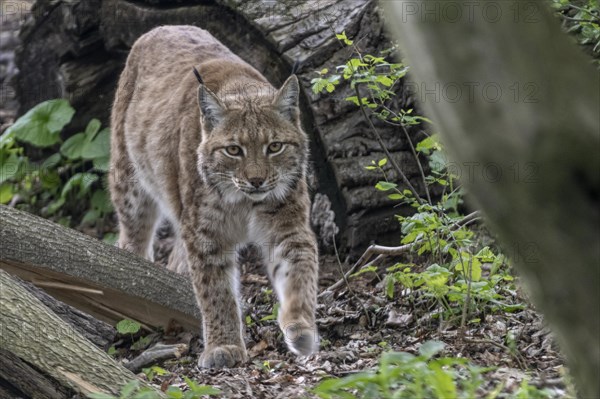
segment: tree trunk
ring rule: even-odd
[[[600,158],[597,153],[600,146],[600,79],[590,62],[562,31],[544,2],[454,2],[451,10],[443,1],[419,1],[415,2],[384,2],[390,14],[389,25],[403,42],[416,80],[415,86],[433,120],[437,123],[455,161],[449,166],[462,174],[462,180],[524,277],[534,302],[544,314],[556,334],[567,357],[581,395],[587,398],[600,398],[600,293]],[[462,98],[455,95],[457,86],[462,92]],[[453,100],[447,98],[451,88]]]
[[[399,226],[393,215],[401,212],[385,194],[372,189],[381,176],[373,172],[366,173],[363,167],[385,156],[356,106],[344,99],[353,95],[348,85],[342,84],[333,95],[314,95],[310,89],[316,71],[326,68],[333,70],[352,56],[352,48],[344,47],[334,36],[344,30],[364,53],[377,55],[393,45],[384,37],[376,0],[326,0],[313,2],[242,0],[213,0],[199,1],[151,0],[130,1],[126,0],[37,0],[31,19],[21,31],[22,48],[17,55],[16,62],[20,72],[16,81],[21,114],[41,101],[58,97],[69,98],[77,111],[71,131],[80,131],[91,118],[99,118],[107,125],[116,82],[130,47],[140,35],[159,25],[192,24],[207,30],[265,75],[273,84],[279,85],[288,77],[295,62],[300,64],[298,75],[304,89],[303,107],[304,125],[311,138],[315,191],[327,196],[341,232],[342,247],[359,251],[375,239],[382,244],[396,242]],[[423,189],[416,166],[403,135],[394,128],[382,124],[379,128],[389,149],[400,159],[413,185]],[[330,242],[332,229],[321,226],[331,221],[312,220],[322,243]],[[399,104],[407,108],[415,107],[402,86],[395,88]],[[348,167],[361,173],[347,173]]]
[[[2,334],[0,334],[0,353],[8,352],[31,364],[63,385],[80,393],[101,392],[117,394],[122,386],[136,378],[132,373],[112,360],[107,354],[99,349],[66,324],[19,284],[14,281],[6,272],[0,270],[0,284],[2,288],[2,295],[0,299],[0,314],[2,321]],[[27,389],[27,384],[21,384],[20,389]],[[52,392],[50,387],[46,387],[48,392]],[[58,392],[55,397],[60,397]]]
[[[120,320],[127,318],[135,320],[150,329],[171,327],[174,323],[189,331],[198,332],[201,325],[199,312],[189,278],[166,270],[138,257],[73,230],[68,229],[39,217],[4,206],[0,206],[0,268],[42,287],[51,295],[113,325]]]

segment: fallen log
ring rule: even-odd
[[[57,300],[42,289],[37,287],[31,283],[29,283],[15,277],[15,282],[19,284],[39,300],[66,323],[73,327],[73,328],[100,349],[107,350],[113,342],[116,335],[116,329],[109,324],[95,318],[84,312],[74,307]]]
[[[167,328],[175,324],[188,331],[198,332],[201,324],[199,312],[191,284],[187,277],[176,274],[127,252],[101,242],[95,239],[36,216],[5,206],[0,206],[0,267],[10,273],[41,287],[52,296],[112,325],[121,320],[127,318],[138,322],[147,329]]]
[[[140,372],[143,367],[150,366],[168,359],[179,358],[183,355],[188,352],[189,348],[187,344],[175,344],[167,345],[159,343],[150,348],[129,362],[124,364],[125,367],[133,372]]]
[[[64,386],[84,395],[93,392],[100,392],[118,394],[121,388],[130,381],[135,379],[135,375],[120,365],[65,323],[4,271],[0,271],[0,285],[2,289],[0,299],[0,317],[2,321],[2,332],[0,336],[0,351],[7,352],[32,365]],[[21,384],[18,389],[27,389],[27,384]],[[48,391],[53,393],[48,386]]]
[[[0,398],[7,399],[23,398],[28,397],[32,399],[65,399],[73,397],[74,392],[64,387],[53,378],[43,374],[9,351],[2,349],[0,352]]]

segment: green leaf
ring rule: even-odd
[[[391,87],[393,85],[394,81],[388,77],[384,75],[379,75],[378,77],[377,75],[376,81],[387,87]]]
[[[37,105],[16,121],[9,129],[14,134],[16,138],[20,140],[41,148],[50,146],[56,144],[60,139],[59,135],[61,131],[71,120],[75,112],[73,108],[69,105],[68,101],[63,99],[56,99],[47,101]]]
[[[92,196],[91,200],[91,204],[93,208],[101,213],[107,213],[113,210],[112,204],[108,193],[105,190],[101,189],[100,190],[96,190]]]
[[[91,399],[119,399],[114,396],[104,393],[97,392],[95,393],[90,393],[86,394],[87,397]]]
[[[391,276],[387,276],[386,279],[386,296],[391,299],[394,297],[394,280]]]
[[[353,44],[353,41],[349,40],[346,35],[345,31],[340,34],[336,34],[336,38],[339,40],[343,41],[345,44],[349,46]]]
[[[107,156],[106,157],[102,157],[96,158],[93,159],[93,165],[96,170],[103,172],[108,172],[110,167],[110,158],[111,157]]]
[[[488,246],[486,246],[477,253],[476,256],[478,258],[483,262],[493,262],[496,258],[496,256],[491,250]]]
[[[128,319],[124,319],[117,323],[116,327],[117,331],[121,334],[134,334],[138,332],[141,328],[140,324],[132,320]]]
[[[83,148],[81,152],[81,157],[85,159],[92,159],[99,158],[108,157],[110,153],[110,132],[108,128],[106,128],[99,132],[92,141],[86,144]]]
[[[89,191],[92,184],[98,180],[98,175],[91,173],[77,173],[70,178],[65,185],[62,190],[61,197],[65,198],[68,193],[72,191],[75,187],[79,187],[78,197],[80,197]]]
[[[422,344],[419,349],[419,354],[427,359],[432,357],[440,352],[444,349],[445,345],[443,342],[433,340],[429,340]]]
[[[152,341],[152,337],[150,336],[146,336],[140,338],[135,342],[131,345],[131,350],[135,350],[136,351],[145,349],[150,345]]]
[[[381,181],[376,184],[375,188],[381,191],[388,191],[397,187],[397,184],[383,181]]]
[[[388,198],[392,200],[401,200],[405,198],[404,195],[403,195],[399,193],[396,193],[388,195]]]
[[[457,396],[456,388],[455,384],[451,375],[447,372],[438,364],[433,362],[429,364],[429,368],[433,371],[433,375],[430,375],[428,379],[430,384],[433,388],[434,392],[436,393],[436,397],[441,398],[456,398]]]
[[[199,396],[202,395],[216,395],[221,393],[221,391],[217,389],[210,386],[197,384],[197,383],[185,376],[183,378],[190,389],[193,393]]]
[[[409,353],[405,352],[388,352],[383,354],[381,360],[381,364],[394,365],[399,365],[409,363],[415,360],[415,356]]]
[[[0,159],[0,184],[7,180],[11,179],[17,175],[22,158],[13,153],[12,153],[6,157],[2,156]]]
[[[374,273],[377,272],[377,266],[373,265],[370,266],[362,267],[359,271],[349,276],[352,278],[359,276],[365,273],[372,272]]]
[[[351,96],[344,99],[347,101],[352,102],[357,106],[361,105],[360,104],[357,96]]]
[[[135,391],[139,389],[140,385],[138,380],[132,380],[122,387],[120,392],[122,397],[126,398],[132,395]]]
[[[74,160],[81,158],[83,149],[87,142],[85,133],[79,133],[72,136],[65,141],[62,145],[60,149],[61,154],[67,158],[67,159]]]
[[[101,215],[99,211],[95,209],[91,209],[87,211],[82,219],[81,223],[83,224],[87,224],[91,225],[92,224],[101,217]]]
[[[439,144],[435,135],[426,138],[419,142],[415,148],[417,152],[423,152],[428,153],[432,150],[439,150],[441,149]]]
[[[49,204],[46,208],[44,215],[48,216],[52,215],[62,207],[65,203],[65,197],[61,197],[54,201]]]
[[[13,147],[15,140],[14,141],[15,131],[9,128],[1,135],[0,136],[0,150],[3,149],[9,149]]]
[[[387,164],[388,160],[387,158],[384,158],[378,161],[378,166],[381,167],[385,166]]]
[[[107,354],[111,356],[113,356],[117,354],[117,350],[113,344],[107,351]]]
[[[183,393],[179,387],[173,386],[169,386],[165,393],[166,393],[168,398],[175,399],[182,399],[184,394]]]
[[[481,278],[482,273],[481,262],[475,257],[472,258],[471,271],[471,279],[476,282],[480,280]]]
[[[13,197],[14,196],[13,185],[8,183],[7,183],[0,185],[0,204],[7,204]]]
[[[445,154],[438,150],[436,150],[431,153],[430,157],[430,161],[429,163],[432,170],[432,171],[439,172],[441,173],[449,162]]]
[[[96,134],[100,130],[101,124],[99,120],[94,118],[90,121],[86,127],[85,131],[85,135],[89,138],[90,141],[93,140]]]
[[[113,245],[117,242],[118,238],[118,234],[112,233],[106,233],[103,238],[102,241],[109,245]]]
[[[50,156],[42,163],[39,174],[39,178],[42,183],[42,187],[49,190],[53,193],[60,187],[62,181],[58,173],[58,169],[63,162],[63,158],[60,154],[56,153]]]

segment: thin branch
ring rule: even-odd
[[[364,266],[366,267],[380,261],[388,256],[397,256],[407,252],[417,245],[423,244],[424,240],[419,240],[412,243],[396,247],[392,247],[376,245],[372,245],[367,248],[355,264],[344,274],[342,278],[319,294],[318,298],[322,298],[325,294],[335,290],[344,284],[351,275]],[[477,211],[468,215],[450,227],[450,229],[456,229],[471,221],[473,221],[479,216],[479,212]],[[369,262],[373,255],[378,255],[374,260]]]
[[[481,212],[479,211],[474,211],[463,218],[457,222],[452,226],[451,225],[451,229],[463,226],[470,223],[471,222],[481,218]]]
[[[369,123],[370,128],[383,151],[390,162],[408,189],[412,192],[419,204],[423,204],[423,200],[408,179],[391,155],[378,131],[370,118],[367,114],[363,103],[362,102],[358,84],[355,84],[355,92],[358,99],[360,109],[365,119]]]
[[[324,297],[326,294],[331,292],[337,289],[346,282],[346,280],[360,268],[366,260],[364,259],[367,254],[369,258],[375,253],[371,252],[367,253],[371,247],[369,247],[357,262],[344,274],[342,279],[339,280],[335,283],[323,291],[317,296],[320,298]],[[371,265],[384,259],[386,255],[380,255],[373,260],[374,261],[369,262],[364,265],[366,267]]]
[[[524,370],[526,369],[526,363],[525,359],[521,355],[521,354],[515,351],[500,343],[494,341],[490,339],[474,339],[463,337],[462,340],[463,342],[473,344],[489,344],[495,346],[504,350],[515,359],[521,369]]]
[[[595,23],[596,23],[600,22],[600,19],[597,18],[587,19],[576,18],[567,16],[568,15],[559,14],[560,17],[566,20],[576,22]]]
[[[422,165],[415,148],[413,144],[410,136],[404,124],[400,123],[396,124],[397,123],[390,122],[390,124],[401,128],[409,144],[411,151],[416,162],[419,170],[429,204],[433,205],[430,194],[425,175]],[[399,115],[384,104],[381,104],[382,107],[389,112],[400,119],[401,119]],[[384,122],[388,122],[387,120]]]

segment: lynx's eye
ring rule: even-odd
[[[281,152],[282,151],[284,146],[283,143],[279,142],[273,142],[269,144],[267,148],[267,154],[273,155]]]
[[[242,149],[239,146],[233,145],[226,147],[225,150],[228,155],[238,157],[236,156],[241,156],[243,153]]]

